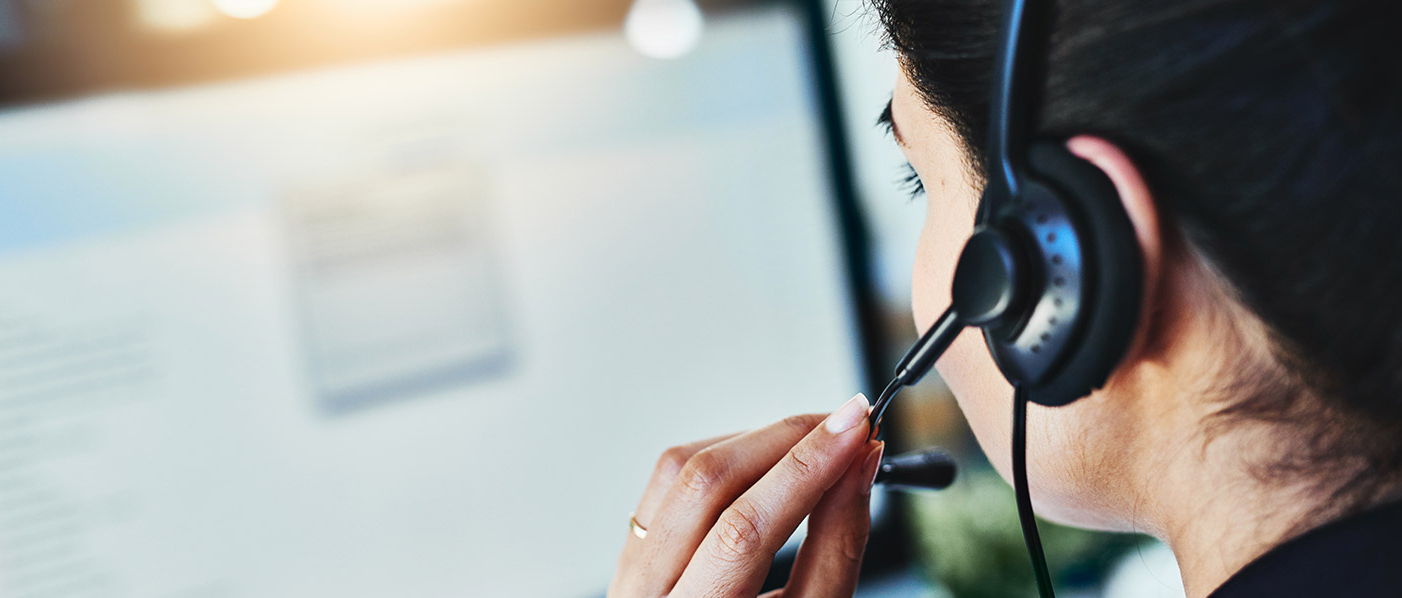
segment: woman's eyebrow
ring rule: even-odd
[[[906,146],[893,118],[893,100],[889,100],[877,120],[877,124],[884,127],[893,137],[898,145]]]

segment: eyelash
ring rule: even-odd
[[[914,201],[924,196],[925,192],[923,185],[918,173],[908,161],[903,167],[900,179],[900,184],[901,188],[908,192],[911,201]]]

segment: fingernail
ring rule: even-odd
[[[830,433],[837,434],[853,428],[859,423],[865,420],[869,403],[864,395],[858,394],[829,416],[824,425]]]
[[[884,442],[881,442],[876,450],[869,454],[866,461],[863,466],[868,482],[864,490],[869,494],[874,484],[875,478],[879,472],[881,459],[884,453]]]

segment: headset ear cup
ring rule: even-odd
[[[1069,346],[1060,366],[1042,381],[1028,389],[1030,400],[1042,405],[1055,406],[1068,404],[1102,387],[1125,356],[1137,327],[1144,285],[1142,255],[1134,229],[1113,184],[1100,169],[1071,153],[1062,142],[1041,141],[1031,145],[1029,158],[1030,174],[1059,193],[1076,221],[1078,233],[1083,239],[1086,271],[1095,277],[1087,290],[1079,340]]]

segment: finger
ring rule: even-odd
[[[640,500],[632,516],[643,528],[647,529],[654,513],[668,490],[687,461],[698,452],[717,443],[736,437],[739,432],[672,447],[664,451],[657,461],[652,474]],[[642,548],[641,541],[630,528],[617,563],[615,579],[610,583],[609,597],[618,595],[617,589],[622,577],[632,569],[632,565]]]
[[[740,435],[740,433],[732,433],[669,448],[659,457],[649,481],[633,514],[639,523],[647,527],[666,493],[673,485],[677,477],[687,462],[697,453],[709,447]]]
[[[678,581],[673,595],[687,597],[752,596],[758,593],[775,553],[816,505],[820,499],[839,479],[866,444],[868,401],[859,394],[829,417],[796,445],[752,487],[725,509],[696,552]]]
[[[850,598],[855,591],[870,528],[869,504],[871,487],[884,449],[884,443],[873,442],[864,458],[854,460],[840,479],[822,498],[809,516],[807,535],[800,549],[790,576],[785,594],[786,598]]]
[[[682,469],[653,518],[645,546],[634,566],[636,572],[630,576],[627,596],[661,596],[669,593],[694,553],[723,510],[783,458],[790,449],[823,421],[821,414],[790,417],[770,425],[711,446],[693,455]]]

